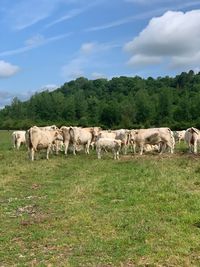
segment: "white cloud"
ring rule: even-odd
[[[155,56],[150,56],[148,57],[143,55],[137,54],[139,55],[132,56],[128,62],[128,65],[131,66],[135,66],[142,67],[148,65],[154,64],[158,64],[162,62],[162,58],[158,56],[159,57]]]
[[[94,77],[94,73],[101,73],[99,72],[103,67],[103,57],[105,57],[106,52],[110,50],[111,49],[117,48],[120,46],[118,44],[106,43],[102,43],[102,44],[94,42],[90,42],[86,43],[83,43],[80,48],[79,50],[68,63],[61,68],[61,74],[64,78],[69,80],[77,78],[81,76],[88,75],[89,72],[89,76]],[[96,69],[98,71],[93,71]]]
[[[4,108],[7,105],[11,105],[13,99],[16,97],[20,100],[23,101],[29,100],[31,96],[35,94],[36,92],[39,93],[47,90],[49,91],[53,91],[60,87],[61,86],[59,86],[55,84],[46,84],[48,85],[41,86],[39,89],[35,90],[29,90],[25,92],[19,92],[7,90],[8,91],[2,90],[0,88],[0,109]]]
[[[12,7],[6,15],[7,19],[8,22],[12,24],[14,29],[19,30],[21,30],[33,25],[46,18],[50,16],[59,5],[65,2],[64,0],[50,0],[52,1],[46,0],[28,0],[30,1],[24,0],[20,0],[22,1],[17,1],[17,3],[13,3]]]
[[[9,9],[3,6],[1,8],[5,23],[6,22],[15,30],[22,30],[33,25],[42,21],[56,14],[56,11],[60,9],[69,10],[67,14],[53,21],[46,25],[46,27],[49,27],[66,20],[74,17],[85,11],[89,8],[99,3],[104,0],[95,0],[91,1],[90,5],[88,5],[88,0],[20,0],[16,1],[11,1],[12,3]]]
[[[25,45],[22,47],[16,49],[4,51],[0,52],[0,56],[9,56],[17,54],[20,54],[28,51],[33,49],[34,48],[50,43],[67,37],[71,35],[73,33],[68,33],[66,34],[65,34],[54,36],[47,38],[41,35],[37,35],[32,37],[29,39],[25,41]]]
[[[95,49],[96,44],[91,42],[90,43],[86,43],[82,44],[81,48],[80,49],[81,53],[85,54],[89,54],[93,52]]]
[[[0,60],[0,78],[4,78],[12,76],[16,74],[20,69],[18,66],[14,65],[11,64],[11,63],[3,61],[4,60]]]
[[[57,89],[58,87],[59,89],[59,86],[55,84],[48,84],[43,86],[38,90],[36,91],[40,92],[48,90],[49,91],[53,91]]]
[[[166,60],[170,61],[170,66],[175,68],[180,67],[198,67],[200,63],[200,33],[199,29],[200,21],[200,10],[195,10],[184,13],[182,12],[169,11],[164,14],[160,17],[156,17],[150,20],[150,21],[146,28],[136,37],[125,45],[124,49],[132,55],[128,63],[133,66],[138,67],[141,65],[146,65],[162,63],[160,62]]]
[[[31,95],[30,92],[22,93],[17,92],[13,92],[2,90],[0,88],[0,109],[4,108],[7,105],[11,105],[13,99],[16,97],[22,101],[24,101],[30,98]]]
[[[94,26],[89,27],[84,30],[85,32],[98,31],[99,31],[116,27],[133,22],[135,20],[140,20],[152,18],[154,16],[158,16],[171,9],[173,10],[177,9],[179,10],[184,8],[188,8],[200,4],[200,0],[197,0],[193,1],[189,0],[183,3],[183,1],[181,0],[170,0],[163,2],[163,0],[123,0],[126,2],[131,2],[136,3],[134,2],[142,3],[146,5],[148,4],[151,5],[155,2],[155,5],[157,1],[158,2],[166,4],[164,5],[156,5],[156,7],[144,12],[138,13],[128,17],[121,18],[117,20],[106,23],[102,25]]]
[[[106,78],[106,75],[101,73],[95,72],[94,71],[91,75],[92,79]]]
[[[66,13],[66,15],[59,18],[53,21],[46,25],[46,28],[50,27],[57,24],[70,19],[84,12],[86,10],[84,9],[73,9],[69,11],[67,15]]]
[[[43,35],[39,34],[38,34],[34,36],[33,36],[29,39],[26,40],[25,43],[26,46],[37,46],[43,44],[45,41],[45,39]]]

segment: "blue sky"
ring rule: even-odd
[[[23,100],[29,98],[34,92],[58,87],[64,83],[81,76],[93,79],[104,77],[108,79],[119,76],[133,76],[138,75],[142,77],[174,76],[180,72],[192,69],[198,73],[200,69],[200,0],[66,0],[1,0],[0,13],[0,33],[1,37],[0,48],[0,107],[10,103],[15,95]]]

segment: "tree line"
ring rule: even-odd
[[[34,125],[46,125],[55,124],[59,126],[63,125],[92,126],[98,125],[104,128],[141,128],[167,126],[174,130],[179,129],[185,129],[192,126],[200,128],[200,73],[196,74],[191,70],[174,77],[159,77],[155,79],[151,77],[145,79],[138,76],[132,77],[127,77],[123,76],[109,80],[103,79],[89,80],[83,77],[67,82],[53,92],[45,91],[40,93],[36,93],[26,101],[21,101],[17,98],[14,98],[11,105],[7,106],[0,111],[0,129],[26,129]]]

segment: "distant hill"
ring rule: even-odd
[[[55,124],[59,126],[64,125],[76,125],[87,126],[98,125],[107,128],[135,128],[161,126],[167,126],[173,129],[184,129],[188,127],[193,126],[200,128],[200,73],[196,74],[191,70],[187,73],[183,72],[175,77],[159,77],[155,79],[151,77],[144,79],[138,76],[113,78],[110,80],[103,79],[89,80],[83,77],[77,79],[66,83],[56,90],[49,92],[49,90],[34,94],[28,101],[23,102],[16,98],[14,98],[11,105],[6,107],[0,111],[0,129],[26,129],[33,125],[40,125]]]

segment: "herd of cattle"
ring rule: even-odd
[[[83,148],[88,155],[90,148],[96,148],[98,160],[100,159],[103,151],[112,151],[114,159],[119,159],[119,154],[121,150],[125,155],[129,147],[134,154],[138,151],[141,155],[145,152],[150,151],[156,151],[159,153],[167,152],[174,153],[175,142],[179,142],[183,139],[187,144],[190,152],[197,153],[197,144],[200,139],[200,131],[193,127],[183,131],[177,131],[173,132],[167,127],[143,129],[134,129],[130,130],[126,129],[114,130],[103,130],[99,127],[90,127],[86,128],[80,127],[69,127],[63,126],[59,128],[54,125],[50,126],[40,127],[34,126],[26,131],[14,131],[12,134],[13,146],[18,149],[20,148],[21,144],[25,144],[28,149],[30,158],[33,162],[35,156],[35,152],[46,148],[46,158],[49,159],[49,153],[54,150],[57,155],[60,151],[64,151],[65,156],[71,150],[74,155]]]

